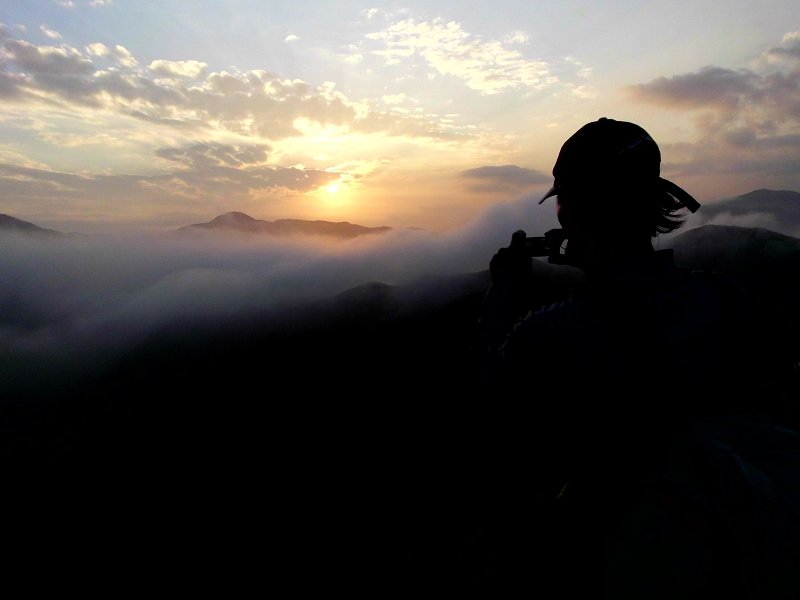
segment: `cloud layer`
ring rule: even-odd
[[[19,212],[40,210],[46,214],[48,206],[61,204],[70,200],[80,204],[82,210],[117,210],[124,213],[126,206],[154,205],[172,199],[192,201],[220,199],[231,202],[257,194],[282,190],[289,192],[309,192],[338,179],[339,173],[310,169],[276,167],[267,164],[269,147],[263,144],[235,145],[207,142],[178,147],[165,147],[157,150],[156,154],[165,164],[164,172],[154,175],[80,175],[0,163],[0,189],[7,212]]]
[[[304,301],[330,296],[370,281],[398,284],[413,282],[424,276],[483,271],[496,249],[507,244],[513,231],[526,224],[532,235],[555,226],[552,211],[537,206],[535,197],[496,206],[469,227],[445,236],[418,230],[401,230],[334,244],[310,239],[245,241],[149,237],[138,240],[111,238],[41,241],[5,235],[0,237],[0,280],[12,283],[0,287],[0,360],[14,359],[14,364],[41,365],[72,370],[75,375],[105,366],[158,333],[173,328],[201,328],[233,318],[266,315],[276,308],[299,305]],[[252,158],[226,156],[208,159],[223,163]]]
[[[474,168],[462,172],[461,176],[475,182],[471,187],[475,192],[486,192],[499,190],[506,191],[514,191],[518,192],[531,186],[551,183],[553,177],[532,169],[523,168],[516,165],[503,165],[501,166],[486,166]]]
[[[16,38],[8,27],[0,26],[0,100],[44,107],[77,105],[135,117],[169,127],[210,128],[231,133],[275,140],[304,134],[295,124],[301,120],[324,126],[342,126],[357,131],[384,131],[396,135],[422,135],[432,137],[448,134],[443,123],[381,110],[367,103],[349,99],[330,83],[316,87],[302,80],[282,78],[266,70],[207,72],[207,64],[196,60],[153,60],[144,68],[122,44],[111,47],[99,42],[90,44],[83,50],[64,44],[56,46],[40,45]]]
[[[700,137],[696,143],[676,146],[671,153],[680,157],[678,163],[669,166],[683,174],[760,174],[789,188],[800,188],[800,47],[800,31],[785,35],[781,44],[765,51],[752,69],[733,69],[717,66],[707,66],[695,72],[660,78],[629,88],[630,95],[638,101],[676,110],[693,112]]]
[[[523,41],[517,33],[507,43],[485,40],[464,31],[459,23],[452,21],[446,23],[440,20],[428,21],[417,21],[410,19],[398,22],[381,31],[368,34],[367,39],[381,42],[385,48],[372,51],[377,55],[383,57],[388,65],[398,64],[404,60],[417,56],[422,58],[434,72],[459,78],[470,88],[485,94],[495,94],[513,88],[541,89],[555,84],[558,80],[545,61],[526,59],[520,51],[507,46]]]

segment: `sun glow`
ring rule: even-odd
[[[330,185],[326,188],[328,193],[332,194],[336,194],[340,189],[340,185],[337,183],[335,183]]]

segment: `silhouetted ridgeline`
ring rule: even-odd
[[[367,227],[347,222],[310,221],[295,219],[281,219],[274,221],[257,220],[241,212],[229,212],[221,215],[208,222],[181,227],[177,232],[186,233],[201,231],[214,232],[242,233],[277,236],[300,235],[319,235],[347,239],[356,237],[360,235],[382,233],[389,231],[390,227]]]
[[[760,189],[729,199],[709,204],[705,204],[698,214],[701,223],[717,222],[729,224],[753,226],[760,225],[785,234],[800,235],[800,193],[788,190],[776,190]]]
[[[53,230],[42,228],[29,222],[12,217],[6,214],[0,214],[0,233],[8,232],[13,233],[35,236],[50,237],[59,237],[65,235],[60,232]]]

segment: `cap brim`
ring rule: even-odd
[[[700,203],[692,196],[687,192],[672,182],[663,178],[659,178],[659,182],[664,190],[665,191],[676,199],[691,212],[694,213],[701,207]]]
[[[546,200],[551,197],[557,195],[556,187],[554,186],[550,188],[550,189],[542,198],[539,202],[538,204],[541,204]]]
[[[663,178],[659,177],[659,182],[664,190],[674,197],[686,207],[690,212],[695,213],[701,206],[697,200],[687,192],[672,182]],[[557,191],[556,186],[552,186],[537,204],[541,204],[549,198],[557,195]]]

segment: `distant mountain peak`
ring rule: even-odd
[[[190,225],[180,228],[178,232],[188,232],[200,230],[211,231],[222,231],[277,236],[302,235],[309,235],[324,236],[345,239],[352,238],[367,234],[383,233],[389,231],[390,227],[367,227],[346,222],[332,222],[319,220],[281,219],[274,221],[258,220],[242,212],[234,211],[222,214],[208,222]]]
[[[741,195],[738,197],[747,197],[769,195],[793,195],[800,196],[800,192],[795,191],[791,190],[774,190],[766,188],[760,188]]]
[[[6,214],[0,214],[0,231],[22,233],[22,234],[53,237],[65,235],[63,233],[53,230],[40,227],[34,224],[11,216]]]
[[[232,211],[220,215],[213,219],[210,223],[229,224],[253,223],[257,220],[242,212]]]
[[[789,190],[774,190],[762,188],[731,198],[704,205],[698,214],[701,223],[712,223],[720,225],[737,225],[747,227],[762,227],[773,230],[786,235],[797,236],[800,231],[800,192]]]

